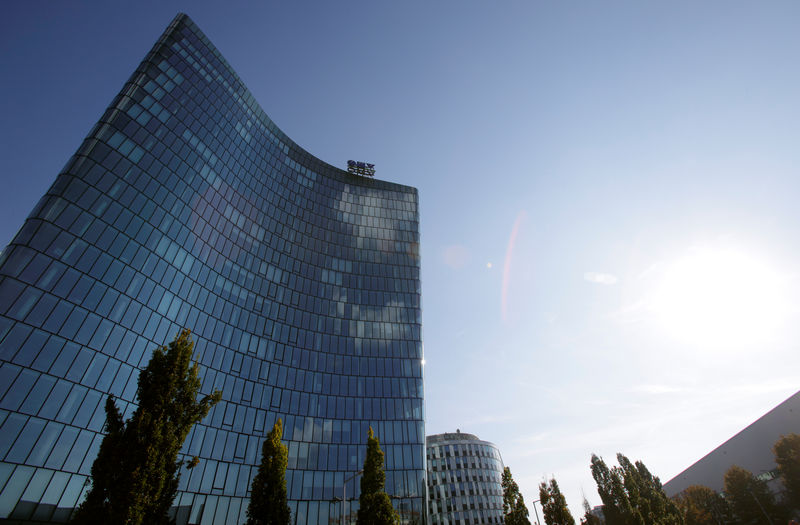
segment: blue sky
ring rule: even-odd
[[[341,167],[352,157],[376,163],[379,178],[419,187],[421,202],[427,433],[462,430],[498,444],[529,502],[538,498],[536,487],[544,476],[555,475],[578,515],[583,491],[593,505],[600,503],[588,470],[592,451],[611,460],[617,451],[642,459],[664,482],[798,389],[799,258],[800,107],[797,95],[800,3],[792,2],[287,2],[142,2],[30,2],[5,2],[0,20],[0,242],[5,245],[177,10],[187,12],[227,58],[277,125],[315,156]]]

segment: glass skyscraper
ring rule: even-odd
[[[501,456],[496,446],[473,435],[459,432],[438,434],[427,437],[427,459],[429,496],[428,505],[428,513],[431,525],[469,525],[500,524],[504,523],[502,485],[503,464]]]
[[[281,417],[289,453],[287,481],[293,523],[337,524],[342,511],[354,516],[358,501],[338,502],[344,480],[362,468],[368,427],[372,425],[386,454],[387,488],[404,521],[424,522],[425,466],[421,328],[418,194],[415,188],[351,174],[316,159],[283,134],[269,119],[222,56],[186,15],[178,15],[167,28],[0,256],[0,520],[64,522],[81,499],[103,434],[105,398],[112,393],[127,415],[133,411],[139,370],[146,365],[154,348],[171,340],[183,326],[192,330],[204,393],[222,389],[223,399],[188,436],[183,452],[201,458],[197,468],[183,471],[173,510],[179,524],[242,523],[263,437]],[[359,496],[359,479],[355,476],[347,485],[347,496]]]

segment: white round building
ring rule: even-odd
[[[492,443],[480,440],[476,435],[458,432],[426,436],[426,447],[428,487],[428,509],[431,524],[455,525],[478,524],[498,524],[503,522],[501,477],[503,470],[503,462],[498,448]]]

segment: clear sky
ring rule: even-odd
[[[800,2],[678,2],[414,1],[405,2],[3,2],[0,31],[0,243],[4,246],[177,11],[186,11],[226,57],[276,124],[313,155],[342,168],[350,158],[375,162],[379,178],[419,187],[421,208],[427,433],[461,430],[497,444],[530,505],[544,476],[555,475],[577,516],[584,492],[592,505],[600,504],[588,468],[592,451],[611,461],[616,451],[641,460],[665,482],[798,389],[800,306],[800,173],[800,67]]]

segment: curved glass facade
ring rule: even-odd
[[[439,434],[427,437],[428,501],[430,524],[459,525],[482,524],[503,524],[503,508],[501,483],[503,470],[502,458],[496,446],[489,442],[479,440],[475,435],[458,432]]]
[[[0,257],[0,517],[18,521],[65,521],[80,500],[102,436],[105,396],[113,394],[128,416],[133,408],[138,374],[154,348],[170,340],[183,326],[193,330],[204,393],[222,389],[223,399],[185,440],[184,453],[200,456],[199,466],[183,473],[173,511],[179,524],[243,523],[264,434],[282,417],[289,454],[287,482],[294,523],[326,524],[340,521],[342,482],[363,465],[368,426],[372,425],[386,454],[387,490],[405,521],[424,521],[425,484],[418,197],[414,188],[349,174],[307,154],[272,123],[221,55],[186,15],[178,15],[151,50]],[[359,479],[349,481],[346,494],[358,497]],[[345,513],[354,515],[358,500],[345,502]]]

